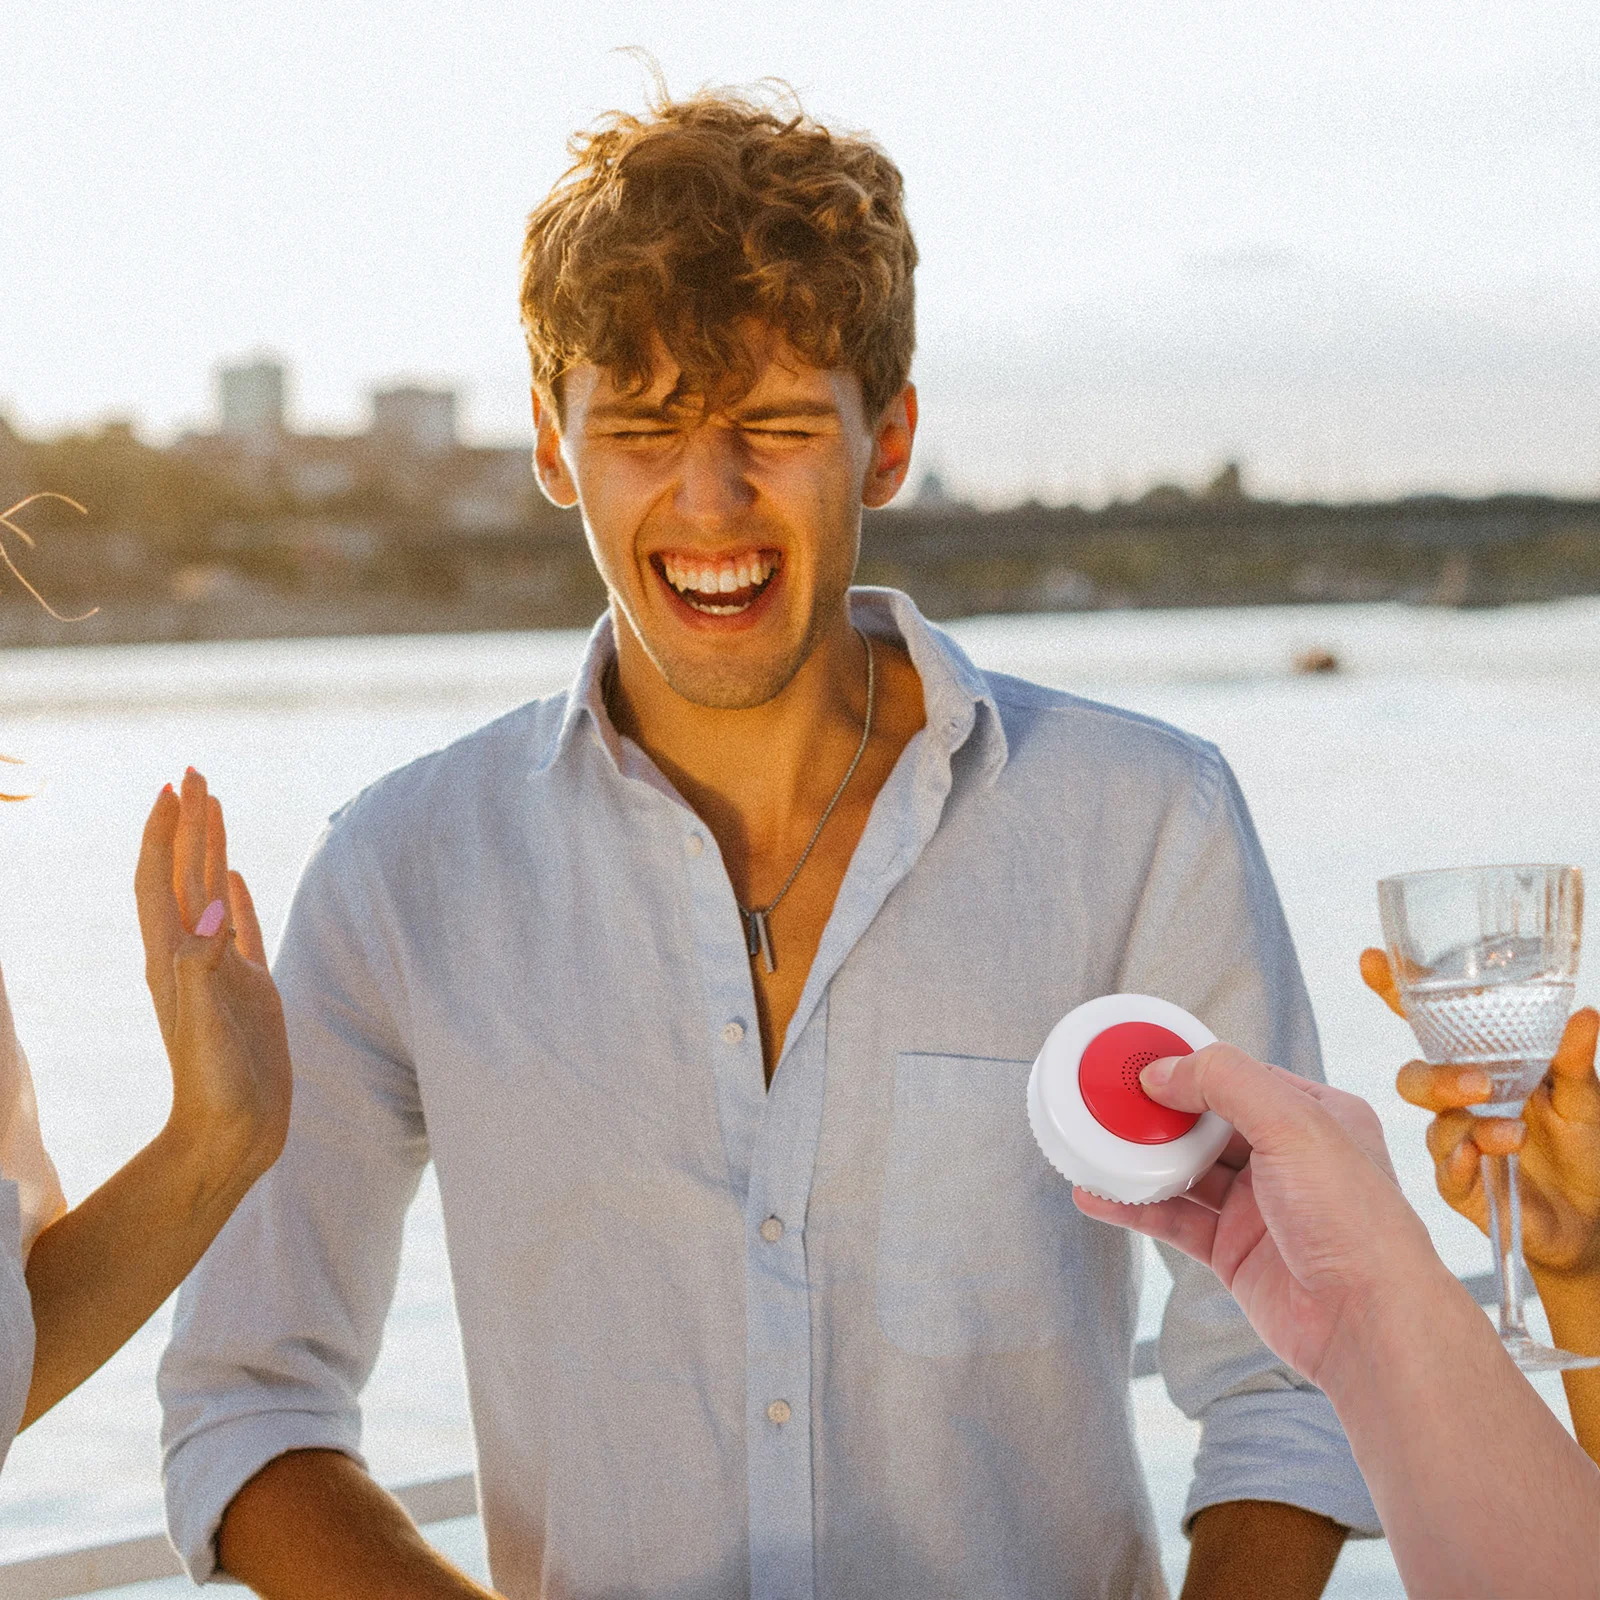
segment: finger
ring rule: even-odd
[[[1471,1143],[1477,1118],[1467,1111],[1457,1109],[1441,1113],[1430,1123],[1425,1136],[1426,1147],[1436,1165],[1443,1161],[1464,1142]]]
[[[1437,1187],[1441,1196],[1451,1208],[1476,1220],[1482,1205],[1480,1151],[1470,1132],[1436,1161],[1435,1172]]]
[[[263,967],[268,964],[258,917],[248,888],[242,875],[236,871],[229,871],[228,889],[236,942],[241,953],[246,959]]]
[[[1252,1148],[1248,1139],[1242,1134],[1235,1130],[1217,1161],[1217,1165],[1236,1172],[1242,1169],[1249,1161]]]
[[[192,1036],[206,1013],[216,1008],[215,973],[226,957],[232,942],[227,925],[227,912],[224,903],[217,899],[205,907],[197,921],[196,931],[184,937],[172,961],[176,997],[175,1014],[175,1033],[177,1037]]]
[[[1471,1142],[1479,1154],[1506,1155],[1520,1152],[1526,1140],[1528,1126],[1521,1118],[1475,1116],[1470,1134]]]
[[[165,1032],[171,1021],[172,985],[172,958],[185,933],[173,891],[175,838],[180,808],[178,798],[169,783],[158,796],[145,823],[135,875],[135,892],[139,924],[146,957],[146,978]]]
[[[1219,1213],[1240,1178],[1240,1171],[1219,1162],[1198,1177],[1184,1193],[1183,1197],[1213,1213]]]
[[[1552,1061],[1549,1077],[1551,1107],[1557,1115],[1568,1121],[1600,1121],[1600,1085],[1595,1072],[1596,1043],[1600,1033],[1600,1014],[1591,1007],[1584,1007],[1569,1018],[1560,1045]]]
[[[1368,987],[1397,1015],[1404,1018],[1405,1014],[1388,956],[1383,950],[1369,947],[1361,952],[1359,962],[1360,975]]]
[[[215,797],[208,794],[206,808],[206,839],[204,874],[207,903],[226,898],[228,891],[228,873],[226,832],[221,804]]]
[[[1413,1060],[1405,1064],[1397,1074],[1396,1087],[1400,1096],[1410,1104],[1437,1113],[1485,1102],[1492,1092],[1492,1084],[1487,1074],[1477,1068],[1448,1065],[1432,1065],[1422,1061]]]
[[[1327,1112],[1356,1146],[1391,1180],[1395,1179],[1393,1164],[1386,1142],[1381,1119],[1371,1104],[1360,1096],[1327,1083],[1301,1078],[1280,1068],[1269,1068]]]
[[[205,865],[208,819],[207,793],[205,779],[191,767],[186,772],[180,790],[180,812],[176,840],[175,885],[184,926],[191,929],[212,897],[207,892]]]
[[[1130,1205],[1108,1200],[1075,1186],[1073,1190],[1073,1201],[1084,1214],[1098,1220],[1134,1231],[1171,1245],[1205,1265],[1210,1266],[1218,1219],[1213,1213],[1181,1196],[1151,1205]]]
[[[1184,1111],[1214,1110],[1256,1149],[1267,1147],[1286,1153],[1304,1141],[1316,1125],[1337,1127],[1336,1119],[1303,1090],[1304,1079],[1254,1060],[1234,1046],[1217,1042],[1187,1057],[1159,1059],[1142,1069],[1140,1083],[1156,1102]]]
[[[210,901],[196,923],[194,934],[203,940],[212,941],[226,923],[228,913],[226,904],[220,898]]]

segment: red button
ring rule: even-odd
[[[1132,1143],[1152,1145],[1170,1142],[1188,1132],[1199,1120],[1198,1114],[1181,1112],[1159,1105],[1146,1094],[1139,1081],[1139,1072],[1157,1058],[1192,1055],[1193,1049],[1181,1036],[1154,1024],[1135,1021],[1114,1026],[1096,1036],[1084,1050],[1079,1067],[1079,1084],[1085,1103],[1096,1120],[1112,1134]]]

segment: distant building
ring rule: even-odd
[[[454,390],[407,386],[400,386],[372,392],[371,442],[380,450],[411,455],[430,455],[448,452],[456,448],[457,398]]]
[[[1249,498],[1244,486],[1241,467],[1237,461],[1226,461],[1205,487],[1201,497],[1210,502],[1237,503]]]
[[[217,373],[222,435],[256,445],[274,445],[284,432],[286,373],[281,363],[268,359],[258,359],[247,363],[224,365]]]
[[[968,512],[973,509],[970,503],[952,494],[944,476],[936,469],[929,468],[922,476],[913,495],[896,503],[904,507],[908,502],[911,508],[920,513],[953,514]]]
[[[530,448],[480,448],[459,452],[442,507],[446,524],[463,534],[518,527],[537,514],[535,506],[538,495],[532,471]]]

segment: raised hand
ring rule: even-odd
[[[1487,1207],[1480,1174],[1479,1154],[1519,1153],[1524,1256],[1543,1292],[1552,1276],[1600,1275],[1600,1080],[1596,1079],[1595,1058],[1600,1016],[1590,1007],[1572,1014],[1546,1080],[1527,1100],[1522,1119],[1480,1117],[1464,1108],[1489,1099],[1488,1079],[1476,1069],[1409,1061],[1399,1071],[1396,1088],[1405,1101],[1435,1114],[1426,1136],[1439,1191],[1448,1204],[1488,1233]],[[1359,958],[1362,979],[1398,1015],[1405,1016],[1387,956],[1381,949],[1366,949]]]
[[[142,1326],[194,1266],[250,1187],[278,1156],[287,1134],[292,1073],[282,1008],[266,965],[259,928],[244,880],[228,871],[222,813],[199,774],[190,770],[178,795],[169,787],[159,796],[146,825],[135,881],[147,976],[173,1074],[173,1105],[164,1129],[90,1196],[43,1231],[33,1245],[26,1268],[36,1332],[33,1376],[23,1421],[26,1427],[96,1370]]]
[[[1073,1199],[1084,1213],[1162,1239],[1211,1268],[1233,1295],[1268,1348],[1316,1383],[1336,1334],[1361,1322],[1400,1276],[1443,1272],[1422,1224],[1396,1185],[1376,1113],[1359,1097],[1255,1061],[1232,1045],[1216,1044],[1185,1058],[1154,1063],[1142,1074],[1146,1089],[1162,1103],[1187,1111],[1215,1110],[1238,1130],[1220,1160],[1185,1195],[1152,1205],[1129,1207],[1076,1189]]]
[[[146,825],[135,880],[147,979],[174,1077],[170,1131],[213,1152],[220,1170],[265,1171],[281,1150],[287,1130],[291,1093],[290,1059],[281,1003],[268,970],[259,924],[243,877],[229,870],[223,812],[201,775],[190,768],[177,794],[168,786],[157,798]]]

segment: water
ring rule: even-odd
[[[1408,1029],[1360,986],[1354,963],[1362,945],[1381,943],[1374,883],[1397,871],[1489,860],[1600,862],[1596,756],[1585,731],[1600,725],[1600,603],[1581,602],[1497,613],[1459,614],[1365,607],[977,619],[956,629],[980,662],[1146,711],[1218,741],[1238,772],[1275,871],[1318,1014],[1330,1076],[1381,1109],[1402,1184],[1454,1271],[1481,1271],[1486,1241],[1436,1199],[1422,1137],[1428,1118],[1394,1096],[1394,1070],[1417,1049]],[[327,812],[381,772],[567,680],[582,637],[548,634],[411,640],[318,641],[0,654],[0,751],[27,758],[21,775],[41,798],[0,812],[0,956],[38,1079],[44,1129],[70,1195],[80,1199],[158,1129],[166,1106],[166,1068],[142,983],[130,883],[141,823],[156,790],[191,761],[209,774],[228,805],[233,858],[250,876],[270,940],[280,925],[299,864]],[[17,1442],[0,1485],[0,1552],[15,1554],[146,1531],[160,1521],[154,1368],[167,1328],[164,1311],[110,1365]],[[462,1470],[471,1448],[437,1195],[428,1181],[413,1211],[384,1353],[367,1392],[365,1449],[379,1477],[394,1483]],[[1140,1438],[1171,1574],[1181,1574],[1186,1548],[1176,1526],[1197,1433],[1153,1380],[1135,1386]],[[1401,1595],[1385,1545],[1347,1548],[1329,1592],[1342,1597]],[[1348,671],[1304,679],[1286,671],[1295,653],[1316,645],[1334,650]],[[1151,1257],[1140,1329],[1155,1332],[1166,1276]],[[475,1523],[429,1531],[465,1561],[478,1561]],[[1541,1378],[1539,1390],[1560,1407],[1560,1384]],[[186,1592],[183,1585],[149,1585],[140,1596]],[[1581,974],[1577,1001],[1596,990]]]
[[[1434,979],[1404,986],[1402,1001],[1427,1061],[1481,1067],[1492,1084],[1491,1104],[1497,1113],[1515,1113],[1544,1076],[1560,1041],[1576,987],[1571,981],[1536,979],[1488,984]]]

